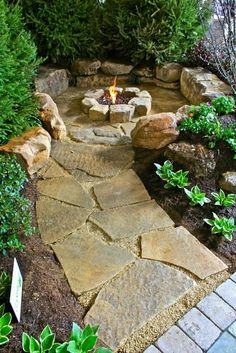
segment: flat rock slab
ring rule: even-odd
[[[68,177],[62,177],[58,178],[39,181],[37,185],[38,190],[42,195],[46,196],[77,206],[89,209],[92,209],[95,204],[94,202],[87,192],[85,192],[81,185],[72,177],[70,176]]]
[[[85,224],[86,220],[92,211],[86,209],[66,204],[62,202],[46,197],[41,197],[36,204],[36,208],[38,224],[41,236],[44,243],[49,244],[54,243],[65,238],[69,234],[73,232]]]
[[[101,340],[113,349],[118,348],[135,331],[139,329],[151,319],[155,316],[174,303],[192,287],[194,286],[195,282],[183,273],[158,262],[146,260],[138,260],[135,264],[124,273],[100,291],[94,304],[85,317],[85,324],[100,324],[100,329],[99,333]]]
[[[53,248],[64,270],[72,290],[77,296],[84,292],[95,288],[101,285],[116,275],[125,268],[124,267],[134,260],[134,256],[125,249],[112,245],[108,245],[89,233],[85,227],[83,227],[76,233],[67,238],[66,240],[53,246]]]
[[[97,146],[81,144],[57,143],[53,145],[52,151],[52,155],[54,159],[66,169],[80,169],[90,175],[94,176],[105,177],[109,177],[114,176],[118,174],[123,170],[128,168],[132,165],[134,157],[134,152],[131,146],[119,146],[113,147],[109,146]]]
[[[182,226],[175,228],[168,228],[163,230],[159,230],[142,236],[142,257],[145,258],[162,261],[176,265],[186,269],[200,278],[203,279],[211,275],[227,269],[227,267],[224,263],[202,244],[189,232]]]
[[[52,159],[51,158],[47,166],[37,174],[40,176],[44,178],[45,179],[47,179],[61,177],[65,176],[64,177],[68,176],[68,173],[62,168]]]
[[[133,170],[129,170],[122,173],[122,174],[102,183],[95,185],[94,190],[97,199],[102,209],[107,209],[137,203],[139,202],[151,200],[149,195],[142,182],[137,175]]]
[[[114,240],[135,236],[145,233],[152,230],[168,227],[174,225],[173,221],[170,218],[164,210],[153,200],[142,203],[107,210],[95,212],[90,216],[90,220],[97,225],[102,229]]]
[[[112,127],[106,128],[86,128],[82,129],[80,128],[74,127],[69,130],[70,137],[75,141],[88,143],[93,144],[115,145],[121,145],[131,143],[131,138],[128,137],[123,135],[123,137],[121,134],[118,130]]]

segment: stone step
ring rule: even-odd
[[[156,315],[160,313],[174,303],[192,287],[196,283],[186,275],[179,271],[161,263],[148,260],[138,260],[132,267],[101,290],[96,299],[94,304],[88,312],[85,318],[85,324],[100,324],[99,336],[111,349],[116,349],[128,339],[132,333],[140,328]]]

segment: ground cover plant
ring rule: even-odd
[[[212,227],[211,230],[212,234],[221,234],[228,240],[232,241],[233,237],[233,232],[236,231],[236,226],[234,222],[234,218],[232,217],[231,217],[228,219],[224,217],[218,217],[214,212],[213,214],[213,219],[204,219],[204,221]]]
[[[109,53],[126,58],[136,63],[146,60],[151,59],[158,63],[165,61],[177,61],[181,59],[186,51],[203,35],[204,30],[199,17],[197,1],[187,0],[137,0],[105,0],[103,11],[102,31],[104,38],[104,43]],[[209,10],[204,6],[202,9],[202,16],[206,19],[209,15]]]
[[[0,347],[8,343],[9,341],[9,337],[6,337],[12,332],[13,328],[11,325],[12,317],[11,313],[7,312],[8,313],[4,313],[5,309],[5,307],[3,303],[0,307]]]
[[[163,180],[167,182],[164,186],[164,188],[168,189],[174,187],[183,188],[189,184],[189,181],[187,176],[189,172],[180,170],[176,172],[173,171],[173,166],[171,162],[166,160],[162,167],[160,164],[155,163],[156,169],[157,167],[156,174]]]
[[[219,115],[231,113],[235,110],[235,102],[233,98],[225,96],[220,96],[207,103],[202,103],[198,106],[191,106],[187,113],[179,123],[178,127],[180,131],[185,132],[190,132],[199,135],[204,139],[208,141],[208,148],[214,148],[218,142],[222,141],[226,143],[235,154],[233,158],[236,158],[236,131],[235,124],[229,123],[225,126],[220,122]]]
[[[33,96],[33,88],[32,88],[34,76],[39,63],[36,58],[36,48],[29,33],[25,31],[21,13],[19,6],[8,6],[5,0],[0,0],[0,16],[1,20],[0,37],[0,60],[1,64],[0,75],[0,144],[6,143],[11,137],[19,135],[32,126],[38,123],[36,119],[38,112],[38,105]]]
[[[21,191],[27,179],[26,173],[23,170],[17,161],[15,156],[6,154],[1,154],[0,157],[0,226],[0,250],[4,255],[10,249],[17,249],[22,250],[23,246],[19,238],[19,234],[31,235],[33,231],[31,224],[31,216],[29,211],[30,201],[21,195]]]

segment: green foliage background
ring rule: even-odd
[[[102,30],[104,38],[105,46],[110,54],[128,58],[135,63],[149,59],[154,59],[156,63],[160,63],[166,60],[171,61],[182,61],[183,55],[198,39],[202,37],[204,31],[198,13],[197,0],[106,0],[104,4]],[[207,17],[210,12],[206,9],[202,9],[202,15]]]
[[[100,25],[101,3],[97,0],[19,0],[19,4],[22,6],[27,26],[32,32],[35,41],[38,47],[40,55],[48,58],[51,62],[58,63],[69,63],[74,59],[78,57],[101,57],[102,50],[99,27]]]
[[[19,6],[8,6],[4,0],[0,0],[0,89],[0,144],[4,144],[12,137],[20,134],[31,126],[36,124],[35,117],[37,117],[38,106],[34,98],[32,89],[33,81],[38,64],[36,59],[37,51],[29,33],[24,28],[21,13]]]

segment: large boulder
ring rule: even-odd
[[[236,172],[234,171],[230,171],[232,172],[227,172],[222,175],[222,177],[219,182],[220,187],[225,190],[234,193],[236,193]]]
[[[215,158],[214,151],[208,149],[204,146],[200,144],[192,144],[185,142],[175,143],[171,144],[166,148],[165,155],[168,158],[182,165],[197,177],[208,176],[213,174],[216,166],[216,162]]]
[[[195,68],[184,68],[182,72],[180,81],[181,85],[181,91],[184,96],[188,99],[191,104],[198,105],[202,102],[206,102],[211,98],[220,95],[227,94],[231,93],[230,87],[222,81],[215,75],[201,67]]]
[[[175,141],[179,134],[177,130],[177,126],[175,114],[171,113],[159,113],[140,119],[131,133],[133,147],[139,147],[149,149],[158,149],[162,148]]]
[[[41,66],[39,69],[38,76],[35,82],[36,91],[42,93],[46,93],[50,95],[50,96],[54,98],[59,95],[61,94],[68,89],[69,84],[69,80],[68,75],[66,70],[64,69],[53,68],[45,66]]]
[[[159,66],[156,67],[156,78],[159,80],[169,83],[175,82],[180,80],[181,75],[183,67],[180,64],[176,63],[169,63]]]
[[[78,75],[88,76],[91,75],[95,75],[100,67],[101,67],[101,63],[99,60],[83,59],[76,59],[78,60],[74,61],[71,67],[71,71],[73,75],[77,76]]]
[[[0,147],[0,151],[9,153],[13,153],[17,154],[20,158],[29,174],[30,175],[34,174],[40,169],[45,166],[48,160],[50,154],[51,148],[51,137],[47,131],[40,127],[33,127],[28,131],[21,135],[10,140],[7,144]]]
[[[120,75],[124,75],[128,74],[132,71],[133,67],[133,65],[131,64],[118,62],[111,60],[107,60],[103,62],[101,66],[101,70],[106,74],[113,75],[113,76]]]
[[[59,140],[63,140],[66,136],[66,127],[60,115],[56,104],[53,100],[49,95],[45,93],[41,93],[37,92],[36,95],[41,107],[39,117],[42,122],[44,127],[50,134],[53,139]]]

